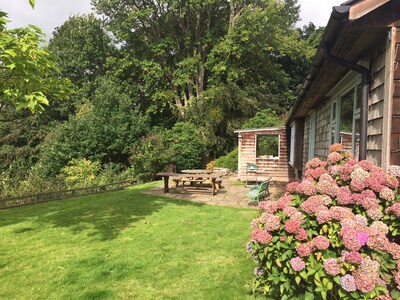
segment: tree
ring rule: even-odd
[[[71,86],[70,81],[59,77],[59,71],[58,67],[50,53],[41,47],[39,43],[44,42],[42,31],[38,27],[31,25],[26,28],[7,29],[7,14],[0,10],[0,115],[9,104],[18,110],[28,109],[33,113],[42,111],[49,103],[49,97],[66,98],[71,92]],[[0,118],[0,121],[7,121],[7,118]],[[30,0],[32,8],[35,1]]]
[[[49,43],[48,49],[56,56],[63,76],[69,78],[79,89],[83,85],[94,81],[98,77],[105,75],[107,67],[106,64],[108,58],[115,54],[115,49],[112,44],[112,40],[106,31],[101,20],[97,19],[92,13],[87,15],[75,16],[70,17],[65,23],[55,29]]]
[[[294,25],[298,17],[297,0],[276,1],[278,0],[244,1],[209,0],[183,1],[179,0],[159,1],[93,0],[94,8],[106,18],[108,26],[120,43],[123,56],[130,58],[119,61],[118,68],[131,71],[118,73],[134,77],[136,83],[140,82],[141,87],[137,89],[143,96],[143,106],[157,112],[162,111],[167,107],[182,119],[187,119],[188,115],[187,111],[196,99],[203,98],[207,89],[223,84],[234,83],[243,90],[252,91],[252,96],[259,102],[259,106],[265,106],[264,101],[272,102],[277,108],[280,101],[285,101],[290,93],[289,86],[290,77],[279,63],[279,57],[295,55],[303,50],[295,45],[298,38]],[[290,100],[295,97],[291,93]]]
[[[141,114],[132,102],[129,96],[122,92],[120,87],[115,79],[110,77],[98,78],[98,87],[94,93],[92,101],[83,104],[77,114],[70,117],[68,121],[61,124],[48,134],[45,141],[42,145],[42,150],[39,162],[48,167],[48,175],[57,175],[64,166],[73,159],[86,159],[92,161],[98,161],[102,164],[111,163],[120,163],[125,165],[129,165],[130,148],[134,143],[147,133],[148,129],[147,118]]]

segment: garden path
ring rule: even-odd
[[[222,189],[219,190],[216,195],[212,196],[209,188],[202,190],[194,188],[185,188],[183,191],[180,186],[177,188],[170,188],[170,193],[163,193],[163,186],[161,180],[159,186],[146,190],[145,193],[177,199],[187,200],[202,203],[213,205],[240,207],[246,207],[247,199],[245,196],[251,187],[249,187],[239,183],[235,174],[223,176],[222,185]],[[280,183],[275,183],[270,188],[271,197],[274,199],[283,194],[284,184]]]

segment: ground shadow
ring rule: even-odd
[[[4,210],[0,212],[0,227],[19,223],[30,220],[39,223],[49,223],[56,227],[63,227],[67,228],[74,233],[79,233],[90,228],[88,231],[93,236],[99,236],[101,240],[111,240],[116,238],[121,231],[134,223],[142,220],[148,216],[157,212],[165,206],[171,203],[178,205],[193,206],[202,206],[203,204],[151,195],[145,194],[137,188],[121,191],[98,195],[87,196],[73,199],[69,199]],[[32,230],[31,228],[23,228],[14,230],[16,234]]]

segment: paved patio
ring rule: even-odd
[[[235,174],[224,176],[222,182],[222,188],[218,191],[216,195],[212,196],[210,187],[201,189],[197,187],[191,187],[187,185],[183,190],[181,186],[177,188],[170,188],[170,193],[163,193],[163,185],[160,181],[160,186],[144,191],[147,193],[171,198],[180,199],[214,205],[238,207],[246,207],[247,199],[245,196],[251,187],[249,187],[239,183]],[[280,196],[283,192],[285,184],[283,183],[273,183],[270,189],[271,197],[274,199]],[[174,185],[170,180],[170,187]]]

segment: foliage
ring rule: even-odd
[[[68,189],[87,187],[93,185],[96,181],[96,177],[100,170],[100,166],[99,162],[91,162],[90,160],[82,159],[72,159],[68,164],[61,169],[60,178],[62,178],[66,185]]]
[[[198,130],[195,125],[188,123],[178,122],[171,130],[167,132],[166,137],[166,142],[169,146],[170,152],[174,156],[170,157],[172,163],[176,165],[178,171],[184,169],[193,169],[202,168],[204,165],[204,160],[206,152],[205,146],[200,134]]]
[[[307,163],[303,181],[289,183],[286,187],[287,193],[276,201],[264,201],[259,204],[260,216],[252,222],[252,241],[248,243],[247,249],[253,256],[258,265],[254,272],[255,278],[251,287],[253,291],[284,299],[296,298],[312,299],[315,294],[320,299],[399,299],[400,271],[398,265],[400,254],[399,233],[400,197],[396,195],[399,180],[367,161],[357,161],[351,158],[351,154],[342,151],[343,146],[339,144],[331,145],[331,152],[326,163],[315,158]]]
[[[283,126],[284,124],[284,118],[283,118],[276,113],[277,112],[267,108],[258,112],[257,112],[255,116],[244,123],[241,128],[246,129],[259,128],[272,127],[276,127]]]
[[[56,175],[70,160],[84,158],[93,161],[99,161],[102,165],[111,162],[129,165],[130,146],[146,133],[147,129],[147,118],[141,115],[139,111],[132,103],[130,98],[120,90],[117,83],[111,78],[100,79],[92,102],[82,106],[76,116],[72,116],[68,121],[58,126],[46,137],[46,141],[44,145],[46,151],[42,151],[40,160],[44,165],[48,166],[48,173]]]
[[[51,202],[0,211],[0,228],[2,259],[0,273],[0,298],[5,299],[153,299],[177,298],[182,299],[250,299],[241,281],[250,277],[252,261],[241,252],[249,231],[245,224],[254,212],[245,209],[208,205],[150,195],[141,191],[156,184],[138,186],[122,191]]]
[[[171,164],[176,165],[178,171],[185,169],[191,169],[202,168],[205,155],[205,146],[197,129],[193,124],[179,122],[170,130],[162,130],[142,138],[139,143],[136,143],[132,151],[131,161],[135,175],[144,180],[155,179],[155,174],[161,171]]]
[[[77,86],[81,88],[84,84],[93,83],[96,78],[105,75],[107,67],[106,62],[109,57],[112,56],[115,50],[112,45],[112,42],[104,27],[103,23],[92,14],[84,15],[72,16],[63,24],[54,31],[53,36],[50,40],[48,48],[58,60],[62,75],[68,78]]]
[[[217,167],[221,167],[230,169],[232,171],[236,171],[238,168],[238,149],[236,146],[236,148],[226,155],[220,157],[215,160],[215,166]]]
[[[40,47],[40,43],[44,41],[42,32],[38,27],[31,25],[26,28],[7,29],[7,14],[0,10],[0,60],[2,68],[0,79],[0,114],[7,106],[11,106],[19,110],[28,109],[33,113],[43,111],[44,107],[49,104],[49,97],[53,97],[61,99],[66,98],[72,91],[72,86],[69,80],[60,78],[58,66],[49,52]],[[0,121],[5,121],[4,117]]]
[[[169,146],[165,141],[164,135],[160,132],[161,133],[153,133],[141,138],[138,143],[135,144],[132,150],[132,154],[130,159],[134,174],[138,179],[146,181],[156,178],[156,173],[161,171],[169,164],[173,158],[173,155],[170,151]]]

